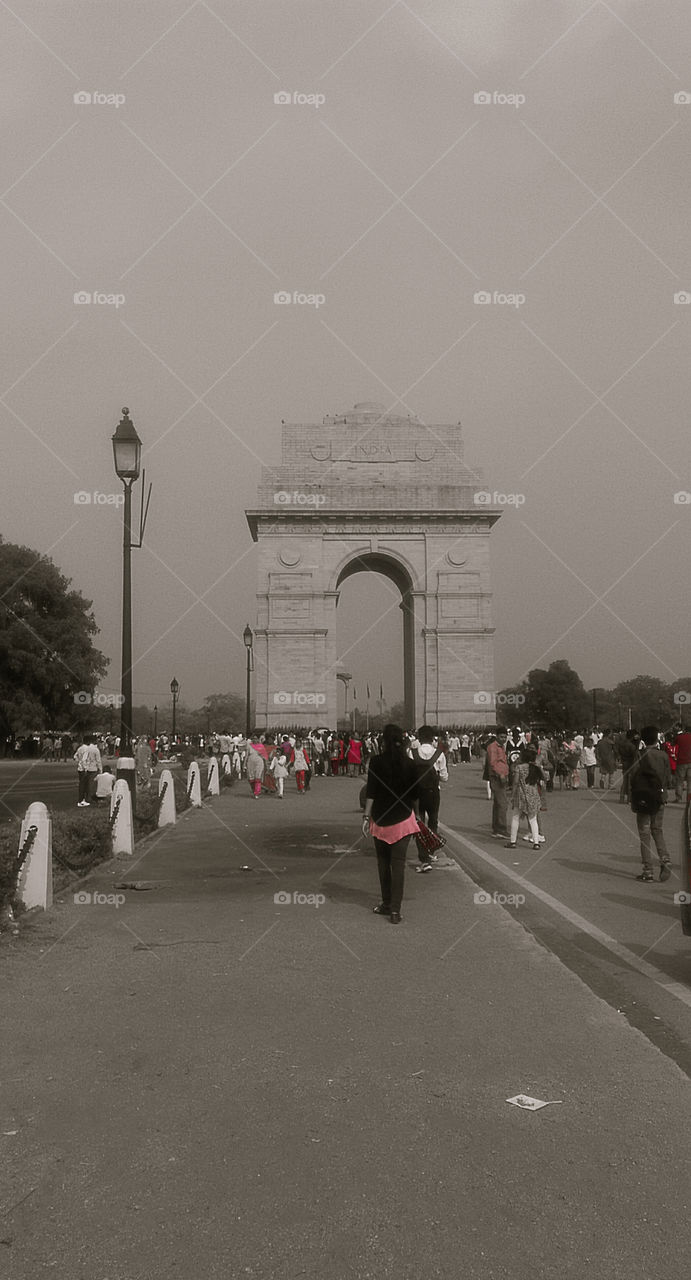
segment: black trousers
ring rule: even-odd
[[[411,837],[407,835],[394,844],[389,845],[375,837],[374,841],[377,857],[382,903],[393,911],[400,913],[404,887],[406,851]]]

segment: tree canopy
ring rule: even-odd
[[[85,709],[74,703],[76,694],[92,695],[108,667],[108,660],[94,645],[92,639],[99,631],[92,612],[92,603],[71,587],[71,581],[63,576],[50,558],[25,547],[5,542],[0,536],[0,732],[2,736],[41,729],[62,729],[83,723]]]

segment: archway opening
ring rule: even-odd
[[[367,704],[371,719],[382,711],[389,718],[392,713],[408,727],[413,727],[415,712],[415,685],[412,613],[410,605],[411,581],[405,569],[395,559],[371,553],[354,557],[341,571],[338,578],[337,645],[339,669],[351,674],[347,706],[350,720],[355,702],[358,708],[357,727],[361,730],[365,727]],[[346,689],[339,680],[339,719],[344,717]]]

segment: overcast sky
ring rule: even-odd
[[[243,688],[242,627],[255,619],[256,550],[245,524],[261,469],[279,458],[281,420],[316,422],[368,399],[434,423],[462,421],[466,460],[484,470],[490,489],[526,498],[507,509],[491,535],[497,688],[565,656],[591,687],[649,672],[669,681],[688,672],[688,576],[691,506],[673,498],[691,490],[689,450],[691,306],[674,300],[690,288],[691,12],[687,0],[398,0],[214,0],[210,3],[0,0],[5,138],[1,172],[3,252],[2,535],[48,554],[94,604],[102,648],[113,661],[105,688],[119,688],[121,511],[108,504],[74,505],[75,491],[116,493],[110,438],[126,404],[142,439],[153,496],[145,548],[134,553],[134,700],[165,705],[173,674],[189,706],[211,692]],[[343,586],[339,641],[356,686],[383,684],[389,703],[402,693],[400,619],[389,614],[373,634],[383,595],[372,575],[358,575]],[[324,305],[274,306],[276,290],[324,294]],[[124,303],[74,304],[78,291],[124,296]],[[473,302],[478,291],[525,297],[521,304]],[[275,93],[321,95],[321,102],[274,103]]]

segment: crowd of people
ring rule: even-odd
[[[678,723],[663,733],[654,725],[618,733],[610,728],[550,733],[518,726],[508,729],[441,730],[425,724],[415,734],[390,725],[382,733],[328,730],[255,732],[248,736],[230,731],[172,738],[166,734],[137,737],[130,748],[135,760],[137,785],[149,788],[157,762],[182,756],[217,755],[227,781],[246,779],[255,801],[263,794],[282,800],[292,779],[298,796],[307,796],[312,778],[363,778],[361,803],[364,808],[363,829],[375,839],[382,897],[377,912],[399,921],[406,852],[411,836],[417,839],[419,873],[431,871],[435,857],[442,783],[449,780],[449,770],[479,759],[491,809],[491,835],[516,849],[522,819],[528,830],[522,838],[538,851],[546,841],[542,817],[549,792],[599,789],[610,793],[617,775],[619,803],[630,805],[636,817],[642,865],[638,880],[650,882],[654,877],[653,845],[659,866],[659,879],[665,881],[672,874],[663,829],[664,807],[671,800],[682,804],[691,791],[691,732]],[[75,752],[71,735],[45,735],[40,745],[43,760],[73,759],[77,765],[80,807],[109,803],[114,781],[112,766],[106,762],[119,754],[119,738],[108,734],[87,734]]]

